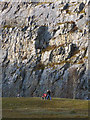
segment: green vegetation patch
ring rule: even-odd
[[[55,45],[51,45],[53,46],[48,46],[48,47],[42,50],[42,53],[46,51],[49,51],[54,49],[58,46]]]
[[[57,25],[61,25],[66,23],[69,24],[74,24],[76,22],[72,21],[65,21],[67,22],[63,22],[57,23]]]
[[[32,98],[4,98],[2,99],[3,103],[2,101],[3,114],[3,118],[68,118],[66,117],[71,118],[87,118],[88,116],[88,101],[82,100],[76,100],[61,98],[52,98],[51,102],[50,100],[41,100],[41,98],[36,98],[30,97]]]
[[[40,5],[53,3],[54,2],[37,2],[36,6],[37,4],[37,6]]]
[[[40,62],[40,64],[39,62],[33,70],[34,70],[34,71],[42,69],[42,70],[47,66],[45,65],[44,64]]]
[[[61,44],[57,46],[57,45],[48,46],[48,47],[42,50],[42,53],[44,53],[44,52],[56,49],[60,47],[64,47],[65,44]]]
[[[8,25],[4,25],[3,27],[4,29],[7,28],[14,28],[16,26]]]

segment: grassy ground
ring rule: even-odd
[[[3,118],[87,118],[88,116],[88,101],[82,100],[76,100],[60,98],[54,98],[50,101],[51,100],[41,100],[41,98],[3,98],[2,100],[3,106],[2,104],[3,110],[2,109],[3,114]]]

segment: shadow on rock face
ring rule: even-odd
[[[47,48],[49,46],[49,42],[51,38],[51,35],[48,31],[48,27],[46,26],[40,26],[38,30],[37,31],[37,36],[35,40],[35,43],[36,55],[39,54],[40,54],[40,55],[37,59],[37,61],[40,61],[41,60],[41,54],[39,53],[41,53],[43,49]]]

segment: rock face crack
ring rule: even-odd
[[[37,90],[38,87],[41,79],[41,76],[43,72],[43,70],[41,70],[38,76],[37,81],[38,79],[37,85],[33,92],[32,93],[33,96]]]

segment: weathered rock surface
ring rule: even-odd
[[[57,97],[77,98],[86,99],[88,96],[88,87],[89,89],[88,82],[88,44],[89,24],[90,22],[88,14],[89,0],[79,0],[81,1],[76,0],[73,2],[72,0],[68,1],[70,2],[62,0],[62,2],[58,0],[52,2],[39,3],[33,2],[32,3],[26,2],[0,2],[0,24],[1,28],[0,33],[2,32],[2,80],[3,96],[7,97],[11,97],[19,95],[24,97],[33,96],[40,96],[48,89],[50,88],[52,96]]]

